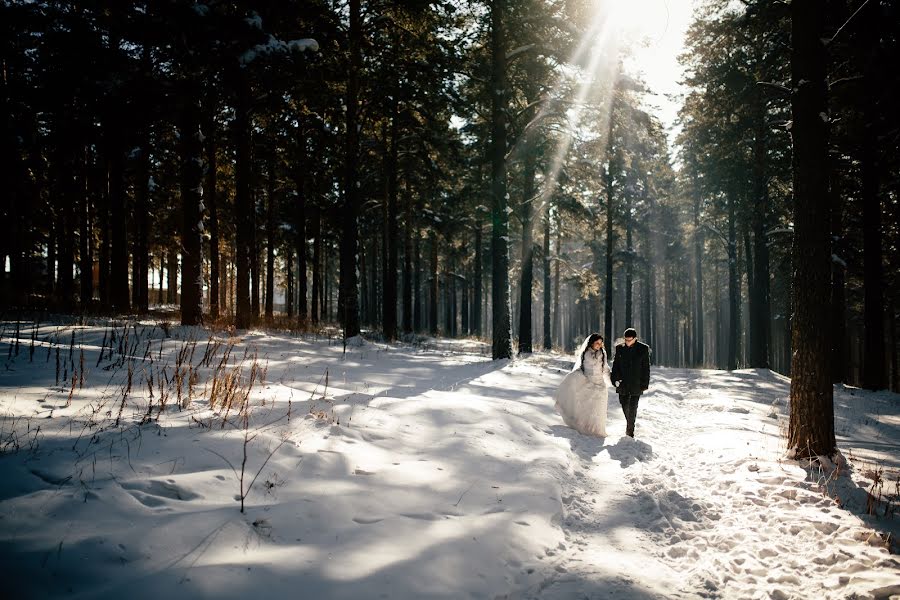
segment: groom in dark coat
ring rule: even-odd
[[[650,351],[649,346],[637,340],[637,334],[635,329],[629,328],[623,333],[624,343],[616,346],[611,375],[611,380],[615,385],[626,420],[626,435],[633,438],[638,404],[641,394],[649,388],[649,359]]]

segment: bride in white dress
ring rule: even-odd
[[[574,368],[562,381],[555,395],[556,407],[566,425],[583,434],[601,437],[606,437],[606,423],[610,369],[604,347],[603,338],[600,334],[593,333],[580,345],[575,355],[576,359]]]

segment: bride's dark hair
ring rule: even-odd
[[[590,350],[593,343],[598,340],[605,341],[602,335],[598,333],[592,333],[589,337],[584,351],[582,352],[581,359],[582,366],[584,362],[584,355]],[[606,355],[605,348],[601,347],[600,351],[602,354],[602,358],[604,365],[606,361]]]
[[[588,347],[590,347],[596,340],[604,341],[604,339],[602,335],[598,333],[593,333],[589,336],[588,341]]]

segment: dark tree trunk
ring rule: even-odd
[[[360,297],[359,310],[361,323],[368,325],[372,324],[370,312],[370,307],[373,303],[373,297],[376,286],[376,281],[377,274],[375,268],[368,269],[368,262],[374,262],[376,255],[376,250],[377,236],[372,236],[370,242],[370,248],[367,252],[365,242],[360,243],[358,258],[358,271],[360,287]]]
[[[305,178],[301,175],[301,181],[297,183],[299,194],[297,208],[297,254],[298,258],[297,265],[297,309],[298,323],[304,328],[310,318],[307,299],[308,290],[307,259],[307,233],[306,228],[307,214],[307,201],[305,187]]]
[[[749,367],[769,369],[770,322],[771,318],[769,272],[769,253],[766,232],[768,228],[769,203],[767,163],[767,142],[766,138],[768,127],[766,106],[761,90],[755,96],[754,118],[755,130],[753,149],[753,176],[752,191],[754,208],[752,212],[751,225],[753,236],[753,280],[749,292]],[[747,260],[750,265],[750,254],[748,250]]]
[[[119,119],[112,118],[107,122],[108,132],[107,150],[109,157],[109,184],[110,228],[111,245],[110,250],[110,273],[109,290],[111,307],[118,312],[126,312],[130,309],[129,294],[128,268],[127,223],[126,218],[124,168],[125,157],[119,130],[122,126]]]
[[[507,112],[506,43],[504,27],[504,12],[506,0],[493,0],[491,7],[491,70],[492,110],[491,114],[492,222],[491,250],[492,258],[492,358],[496,359],[512,358],[509,274],[509,233],[507,207],[506,154],[507,146]]]
[[[322,242],[321,219],[320,211],[318,207],[313,204],[311,216],[313,243],[313,254],[311,274],[312,278],[312,287],[310,309],[310,319],[312,323],[318,323],[320,318],[321,294],[322,275],[321,271],[322,259]]]
[[[276,244],[275,237],[275,217],[277,209],[275,164],[274,157],[270,157],[267,176],[266,233],[266,278],[265,301],[265,323],[270,326],[274,323],[274,292],[275,248]]]
[[[422,312],[423,308],[422,295],[422,278],[421,255],[421,237],[417,231],[414,241],[413,289],[413,330],[417,332],[422,330]]]
[[[58,248],[56,269],[57,283],[55,290],[57,304],[63,311],[71,311],[74,306],[74,230],[75,222],[73,205],[77,202],[79,190],[76,185],[73,144],[71,139],[60,140],[56,168],[58,194],[56,198],[57,207],[56,212],[57,217],[56,238]],[[63,135],[72,136],[76,135],[74,129],[64,128]],[[53,273],[51,270],[49,275],[52,280]]]
[[[298,276],[297,283],[297,310],[298,324],[302,328],[308,324],[310,317],[307,299],[308,290],[307,261],[307,213],[309,204],[307,182],[308,157],[307,152],[307,142],[305,138],[305,132],[301,124],[300,131],[298,168],[295,172],[295,182],[297,194],[296,219],[297,272]]]
[[[740,341],[740,290],[736,222],[736,203],[735,194],[731,192],[728,199],[729,210],[728,219],[728,234],[727,245],[728,267],[729,315],[728,340],[727,371],[735,370],[738,366],[738,356]]]
[[[483,318],[482,314],[483,292],[483,282],[484,278],[483,265],[484,260],[483,253],[482,226],[477,216],[474,228],[474,241],[475,247],[473,283],[474,287],[473,296],[473,311],[472,326],[475,337],[481,337],[483,334]]]
[[[132,297],[135,311],[139,314],[146,314],[149,310],[149,222],[150,200],[150,167],[152,124],[149,119],[144,119],[140,130],[141,140],[135,172],[136,176],[134,197],[135,203],[133,212],[135,239],[133,246]],[[145,43],[142,50],[141,67],[146,77],[153,76],[153,63],[150,44]]]
[[[828,194],[831,208],[832,238],[836,255],[831,262],[832,275],[831,284],[831,379],[832,383],[848,382],[848,352],[846,288],[846,264],[842,257],[837,256],[837,252],[846,248],[843,213],[844,204],[839,184],[842,179],[835,168],[836,157],[832,156],[830,160],[830,184]]]
[[[216,108],[212,92],[208,96],[208,106],[206,106],[206,129],[205,133],[206,175],[204,190],[204,204],[208,212],[209,235],[210,291],[210,316],[214,319],[219,318],[220,306],[220,268],[217,175],[217,141]]]
[[[261,280],[261,253],[258,222],[257,224],[259,200],[257,195],[259,190],[254,189],[252,193],[250,250],[251,304],[251,321],[255,324],[259,321],[261,303],[260,300],[262,283]]]
[[[284,253],[285,259],[285,281],[286,285],[285,296],[285,309],[286,315],[289,320],[293,318],[294,314],[295,289],[294,282],[294,264],[293,259],[294,249],[288,244],[286,244]]]
[[[81,197],[81,201],[78,205],[79,213],[79,258],[80,280],[80,296],[81,310],[86,311],[90,308],[93,296],[93,249],[92,208],[92,195],[90,171],[91,160],[90,151],[85,149],[83,156],[83,162],[84,173]]]
[[[236,143],[235,170],[235,262],[236,266],[235,281],[235,328],[246,329],[252,325],[250,290],[251,248],[253,233],[253,203],[251,188],[251,131],[249,99],[250,92],[248,83],[238,67],[238,74],[236,78],[236,96],[234,126],[234,132]]]
[[[551,271],[550,248],[551,226],[551,211],[549,205],[545,209],[543,223],[544,227],[543,236],[543,348],[549,351],[552,347],[551,312]]]
[[[465,263],[465,258],[468,254],[468,245],[464,241],[460,249],[460,254],[463,258],[463,263],[460,267],[460,304],[461,332],[463,336],[467,336],[471,333],[470,322],[470,311],[469,298],[470,276],[469,270]]]
[[[432,231],[430,234],[430,282],[429,307],[428,316],[429,332],[433,335],[437,335],[438,331],[438,295],[439,291],[438,272],[438,250],[437,235]]]
[[[606,184],[607,205],[606,210],[606,245],[604,307],[604,336],[606,340],[613,340],[613,261],[614,239],[613,221],[614,195],[611,152],[612,142],[610,141],[610,147],[609,162],[606,166],[604,177]],[[610,139],[613,133],[610,129]]]
[[[135,189],[134,221],[135,237],[133,249],[132,285],[133,289],[132,296],[135,311],[139,314],[146,314],[149,309],[149,232],[150,168],[150,133],[148,129],[141,133],[144,137],[137,157]]]
[[[166,268],[167,280],[167,298],[166,300],[168,304],[176,304],[178,300],[177,278],[178,274],[178,253],[172,245],[175,241],[170,241],[167,250],[167,264]]]
[[[880,2],[872,2],[862,8],[863,27],[866,34],[866,65],[864,74],[862,110],[865,123],[862,138],[862,194],[863,216],[864,308],[865,340],[862,385],[865,389],[876,390],[887,388],[887,378],[885,370],[884,314],[884,278],[882,260],[882,212],[880,195],[881,175],[881,162],[876,144],[881,131],[879,126],[877,99],[880,94],[884,75],[879,69],[878,48],[880,38],[879,15]]]
[[[519,355],[533,352],[532,317],[532,301],[534,261],[533,224],[533,211],[535,191],[536,160],[533,148],[527,148],[525,152],[523,175],[523,197],[521,210],[522,226],[522,261],[520,287],[519,318]]]
[[[385,253],[383,264],[382,320],[384,337],[389,341],[395,340],[397,336],[397,271],[399,238],[398,217],[398,174],[397,157],[398,153],[397,130],[398,113],[396,103],[393,107],[386,158],[386,196]]]
[[[319,310],[323,321],[327,321],[331,319],[331,313],[329,310],[329,304],[331,300],[331,275],[328,271],[328,260],[330,245],[322,245],[322,306]]]
[[[626,194],[626,212],[625,216],[626,234],[626,252],[625,275],[625,318],[624,327],[631,327],[634,325],[633,314],[633,274],[634,264],[633,231],[632,206],[631,194]]]
[[[891,391],[896,392],[900,391],[900,372],[897,371],[900,367],[900,359],[898,359],[897,328],[896,311],[895,306],[895,302],[888,306],[888,329],[890,353]]]
[[[181,297],[181,321],[183,325],[199,325],[202,321],[202,282],[201,267],[202,263],[201,238],[202,223],[201,198],[203,175],[199,96],[196,85],[189,81],[182,93],[182,101],[179,143],[180,147],[180,157],[181,195],[183,216],[181,244],[182,248]]]
[[[100,188],[98,212],[100,243],[98,261],[98,290],[101,309],[108,310],[110,305],[110,234],[108,178],[108,157],[104,157],[103,172],[100,178],[102,182]]]
[[[405,182],[404,204],[405,210],[404,247],[403,274],[403,286],[402,331],[407,334],[413,332],[412,305],[413,300],[412,263],[412,257],[413,249],[412,244],[413,226],[413,215],[411,195],[409,191],[409,184],[408,179]]]
[[[553,319],[554,323],[553,327],[557,332],[559,343],[566,346],[561,326],[560,295],[560,270],[561,258],[560,254],[562,246],[562,215],[561,211],[557,211],[556,259],[554,262],[554,302]]]
[[[699,190],[696,189],[696,179],[695,182],[694,213],[695,289],[696,295],[694,301],[695,316],[694,323],[695,327],[694,336],[694,352],[695,366],[701,366],[705,363],[704,330],[703,285],[703,232],[700,222],[701,199]]]
[[[788,443],[789,451],[799,458],[833,455],[835,448],[833,390],[829,374],[830,358],[830,308],[827,300],[830,290],[831,231],[826,186],[828,169],[827,146],[827,122],[819,115],[827,115],[826,59],[823,41],[823,12],[817,0],[795,0],[791,3],[792,23],[792,116],[794,215],[792,298],[792,357]]]
[[[344,332],[344,339],[356,336],[360,333],[358,288],[356,259],[358,243],[358,235],[357,226],[359,206],[358,173],[358,149],[359,145],[358,118],[358,110],[359,78],[362,64],[361,51],[362,30],[359,0],[349,0],[349,47],[350,61],[349,65],[346,98],[345,165],[343,209],[342,214],[343,225],[340,249],[340,274],[339,305],[340,319]]]

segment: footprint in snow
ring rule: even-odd
[[[149,481],[125,482],[121,487],[126,490],[138,501],[148,507],[157,507],[164,506],[167,500],[189,501],[202,498],[202,496],[175,484],[172,480],[164,481],[151,480]]]
[[[384,519],[381,517],[354,517],[352,520],[357,523],[366,525],[370,524],[374,524],[379,522]]]

